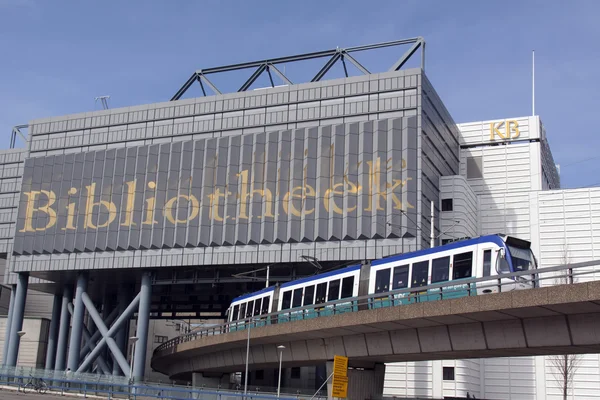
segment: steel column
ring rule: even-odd
[[[87,288],[88,274],[82,271],[78,276],[76,287],[75,299],[74,300],[74,309],[72,317],[71,331],[71,335],[69,343],[69,351],[67,367],[73,371],[77,370],[79,363],[79,355],[81,350],[82,334],[84,323],[84,317],[85,309],[82,299]]]
[[[127,336],[128,332],[128,328],[130,321],[128,320],[117,332],[115,336],[115,340],[122,353],[126,355],[127,353],[127,345],[128,340]],[[128,303],[129,293],[129,288],[124,286],[119,292],[118,299],[118,310],[119,314],[123,314],[126,308]],[[113,364],[113,375],[120,375],[121,373],[120,369],[116,361]]]
[[[150,272],[145,272],[142,276],[140,291],[140,300],[138,313],[137,328],[136,336],[138,337],[138,341],[136,343],[135,353],[133,363],[133,380],[143,380],[145,371],[146,357],[146,352],[148,340],[148,333],[150,312],[151,300],[151,279]]]
[[[66,359],[67,347],[70,324],[70,315],[68,311],[68,305],[71,300],[72,294],[72,290],[70,286],[64,288],[63,293],[59,328],[59,332],[56,355],[56,360],[54,368],[56,370],[63,371],[66,367]]]
[[[6,365],[7,356],[10,340],[10,334],[12,323],[12,317],[15,300],[16,289],[16,285],[11,285],[11,290],[10,299],[7,318],[6,323],[5,334],[5,338],[3,350],[3,356],[2,365]]]
[[[6,365],[9,366],[16,366],[20,342],[20,338],[18,332],[22,330],[25,306],[29,277],[28,273],[22,272],[18,274],[18,279],[16,287],[16,292],[14,300],[13,311],[10,334],[10,340],[8,348],[7,360]]]
[[[55,364],[56,356],[56,351],[59,327],[60,320],[60,316],[62,301],[62,296],[55,293],[54,298],[52,311],[52,315],[50,323],[48,340],[46,356],[45,369],[53,369]]]
[[[77,371],[78,372],[83,372],[98,356],[103,349],[105,344],[109,343],[109,339],[114,343],[112,337],[125,321],[130,319],[131,315],[137,307],[141,296],[138,294],[129,305],[123,314],[119,316],[119,317],[112,327],[106,332],[104,323],[100,320],[98,325],[99,331],[103,336],[94,349],[89,355],[81,364]],[[85,303],[86,296],[84,294],[83,298]],[[125,360],[125,365],[128,365]]]

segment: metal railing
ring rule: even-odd
[[[480,278],[467,278],[443,282],[420,287],[408,288],[355,297],[350,297],[313,305],[292,308],[267,314],[260,315],[199,330],[171,339],[155,349],[153,356],[170,354],[175,352],[178,344],[198,340],[204,337],[229,333],[247,329],[320,317],[337,315],[345,313],[422,302],[450,299],[475,295],[479,294],[504,292],[515,290],[517,285],[526,286],[533,288],[540,287],[541,283],[558,284],[572,284],[582,277],[588,277],[594,280],[594,274],[600,273],[600,260],[576,263],[516,272]]]
[[[110,399],[114,398],[179,400],[180,399],[223,400],[272,400],[276,399],[287,400],[309,400],[315,391],[298,390],[294,393],[283,393],[278,397],[268,389],[249,385],[248,392],[244,398],[243,388],[239,385],[235,389],[223,388],[208,388],[172,385],[148,382],[131,382],[125,377],[84,373],[67,373],[63,371],[57,371],[24,367],[0,367],[0,386],[11,386],[22,392],[24,386],[33,378],[37,380],[41,379],[48,387],[48,393],[63,394],[67,393],[83,395],[85,397],[90,395],[105,396]],[[320,393],[315,399],[323,400],[327,397],[326,393]]]

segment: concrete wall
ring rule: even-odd
[[[47,347],[49,325],[50,321],[44,318],[25,318],[23,324],[22,330],[27,333],[21,339],[18,357],[17,366],[22,366],[38,368],[43,368],[44,366]],[[6,317],[0,317],[0,357],[2,357],[4,343],[6,324]]]

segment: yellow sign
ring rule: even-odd
[[[501,139],[505,140],[518,138],[520,136],[519,125],[516,120],[505,120],[505,121],[494,123],[490,123],[490,140],[494,141],[496,135]]]
[[[347,377],[348,359],[348,357],[340,356],[334,356],[333,372],[334,376],[336,376]]]
[[[332,385],[332,397],[343,398],[347,398],[348,380],[348,376],[338,376],[334,375]]]

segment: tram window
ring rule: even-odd
[[[254,301],[251,301],[247,303],[246,314],[246,318],[248,318],[252,317],[253,310],[254,306]]]
[[[287,291],[283,293],[282,304],[282,310],[285,310],[290,308],[291,304],[291,299],[292,293],[291,291]]]
[[[428,276],[429,261],[421,261],[423,262],[414,263],[412,267],[412,282],[411,287],[416,287],[427,286]]]
[[[354,276],[350,276],[350,277],[343,278],[342,282],[341,297],[342,298],[348,298],[353,296]]]
[[[302,304],[302,288],[298,288],[300,289],[296,289],[293,291],[292,308],[300,307]]]
[[[326,295],[327,283],[321,283],[317,285],[316,292],[316,299],[315,304],[321,304],[326,302]]]
[[[235,305],[233,309],[232,319],[230,320],[234,321],[238,320],[239,306],[240,305]]]
[[[445,257],[439,258],[432,260],[432,280],[431,278],[432,283],[443,282],[449,280],[449,271],[450,257],[449,256]]]
[[[266,297],[264,297],[262,301],[262,305],[261,314],[268,314],[269,312],[270,295]]]
[[[389,291],[390,273],[390,269],[384,269],[376,272],[375,283],[375,293],[384,293]]]
[[[240,311],[238,320],[242,320],[245,319],[245,312],[246,304],[244,303],[240,305]]]
[[[491,250],[485,250],[483,256],[483,276],[485,277],[490,276],[491,270]]]
[[[472,266],[473,254],[474,253],[470,252],[463,253],[454,255],[453,272],[453,279],[458,279],[467,278],[472,276]]]
[[[393,275],[392,288],[393,290],[406,288],[408,287],[409,265],[399,266],[394,268]]]
[[[261,307],[261,299],[257,299],[255,302],[254,307],[254,316],[256,316],[260,315]]]
[[[328,301],[333,301],[339,299],[340,285],[340,279],[332,281],[329,284]]]
[[[304,306],[311,305],[313,304],[314,296],[314,292],[315,288],[314,286],[310,286],[305,288],[304,302]]]

